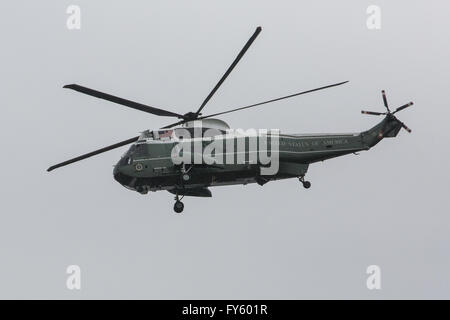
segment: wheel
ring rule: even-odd
[[[308,181],[304,181],[303,183],[303,187],[307,189],[311,187],[311,183]]]
[[[174,205],[174,210],[176,213],[180,213],[182,212],[184,208],[184,204],[180,201],[176,201]]]

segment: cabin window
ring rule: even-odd
[[[153,139],[153,133],[148,130],[147,130],[143,132],[142,132],[138,140],[138,142],[143,142],[147,140],[145,139]]]
[[[136,144],[136,147],[134,153],[135,157],[142,157],[146,156],[148,152],[147,151],[147,146],[144,142],[144,144]]]

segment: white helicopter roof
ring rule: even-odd
[[[200,126],[204,128],[213,128],[217,129],[224,130],[230,129],[229,125],[225,122],[224,121],[219,119],[209,118],[210,119],[196,120],[187,122],[181,126],[185,128],[194,127],[200,127]]]
[[[204,129],[217,129],[223,131],[230,129],[229,125],[225,122],[219,119],[206,119],[200,120],[190,121],[177,128],[171,129],[147,130],[143,131],[140,136],[137,142],[162,141],[167,141],[172,139],[175,133],[176,135],[177,129],[181,129],[196,128],[200,127]]]

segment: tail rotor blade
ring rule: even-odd
[[[394,114],[400,111],[413,105],[413,102],[410,102],[396,109],[393,113]]]
[[[383,100],[385,106],[388,111],[389,113],[390,111],[388,105],[387,99],[386,96],[385,90],[382,90],[382,94]]]
[[[413,131],[403,123],[402,122],[402,126],[407,132],[411,133]]]
[[[375,115],[384,115],[385,113],[378,112],[366,111],[362,110],[364,111],[361,111],[362,114]]]

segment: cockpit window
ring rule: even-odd
[[[148,139],[153,139],[153,133],[149,130],[145,130],[147,131],[143,131],[138,139],[138,142],[142,142],[147,140]]]
[[[135,158],[139,158],[144,157],[148,155],[148,147],[147,143],[137,143],[135,146],[134,152],[133,154]]]

